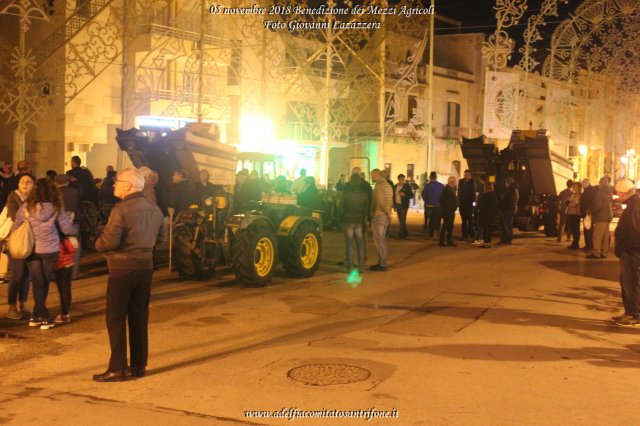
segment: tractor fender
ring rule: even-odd
[[[300,225],[307,222],[312,224],[317,228],[320,233],[322,233],[322,227],[319,221],[315,218],[307,216],[288,216],[281,222],[278,228],[277,235],[278,239],[286,238],[293,234]]]
[[[230,217],[227,223],[227,228],[230,229],[234,236],[240,230],[246,229],[254,225],[261,227],[266,227],[270,229],[275,232],[275,227],[271,221],[267,218],[265,216],[257,215],[238,214]]]

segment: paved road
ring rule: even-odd
[[[243,288],[225,270],[212,282],[183,282],[163,269],[155,274],[150,321],[150,374],[144,379],[122,383],[98,384],[90,376],[104,370],[109,356],[104,319],[105,276],[99,274],[102,264],[84,265],[90,276],[73,283],[73,323],[47,331],[29,329],[25,324],[0,319],[0,424],[97,424],[177,425],[290,424],[345,425],[369,423],[364,419],[295,419],[246,417],[247,410],[329,410],[386,410],[400,417],[371,420],[371,424],[421,425],[516,424],[637,424],[640,418],[635,406],[640,360],[639,329],[616,327],[607,319],[620,308],[616,258],[592,261],[539,234],[518,235],[512,247],[481,250],[466,244],[444,249],[418,235],[406,241],[390,239],[391,264],[388,273],[365,273],[360,284],[350,284],[338,264],[343,254],[341,234],[327,231],[322,267],[313,279],[293,280],[279,274],[267,288]],[[49,305],[57,312],[57,292],[52,289]],[[0,298],[6,297],[6,285],[0,286]],[[417,223],[419,215],[412,213],[411,220]]]

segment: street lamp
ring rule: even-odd
[[[247,114],[242,117],[241,124],[240,144],[239,147],[240,151],[251,152],[276,153],[278,151],[276,133],[273,123],[269,118]]]

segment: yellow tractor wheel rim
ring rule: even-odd
[[[274,247],[272,241],[266,237],[262,237],[258,242],[255,249],[254,256],[254,263],[256,272],[258,276],[263,277],[267,276],[270,272],[272,268],[274,261]]]
[[[301,245],[300,252],[300,257],[302,265],[305,269],[309,269],[313,267],[318,259],[319,253],[319,246],[318,241],[315,235],[309,232],[304,238]]]

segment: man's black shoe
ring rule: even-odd
[[[439,245],[440,247],[444,247],[447,245],[443,242],[439,242],[438,246]]]
[[[387,268],[378,264],[370,266],[369,270],[372,271],[386,271]]]
[[[146,371],[145,367],[130,367],[127,371],[127,372],[129,376],[138,378],[145,377],[146,373]]]
[[[127,370],[112,371],[108,370],[103,373],[104,374],[93,375],[93,380],[97,382],[116,382],[125,381],[128,379]]]
[[[600,256],[595,255],[593,254],[589,254],[589,255],[585,257],[588,259],[600,259]]]
[[[449,246],[456,246],[458,245],[453,242],[450,242],[446,244]]]

